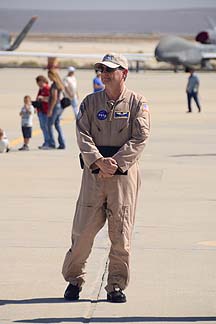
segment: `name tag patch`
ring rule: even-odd
[[[114,118],[128,118],[129,116],[129,112],[114,112]]]
[[[97,118],[100,120],[105,120],[106,119],[108,114],[106,110],[100,110],[97,114]]]

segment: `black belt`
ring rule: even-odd
[[[121,147],[115,146],[97,146],[97,148],[103,157],[111,157],[115,154],[117,153],[120,148]],[[117,169],[115,173],[115,175],[127,175],[127,171],[123,172],[121,170]],[[84,162],[81,153],[79,154],[80,164],[80,165],[83,170],[84,167]],[[91,171],[94,174],[98,174],[100,170],[101,169],[95,169]]]

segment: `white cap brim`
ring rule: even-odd
[[[100,65],[104,65],[108,67],[113,68],[113,69],[116,68],[120,67],[120,65],[112,62],[106,61],[102,61],[104,62],[100,62],[96,63],[94,67],[96,68],[96,69],[100,67]]]

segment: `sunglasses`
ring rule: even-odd
[[[100,66],[102,67],[98,67],[97,70],[98,71],[100,71],[102,73],[112,73],[116,71],[117,70],[125,70],[121,67],[116,68],[112,68],[105,66]]]

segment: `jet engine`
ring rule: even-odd
[[[209,29],[202,31],[197,34],[195,40],[203,44],[216,44],[216,30],[212,30]]]

